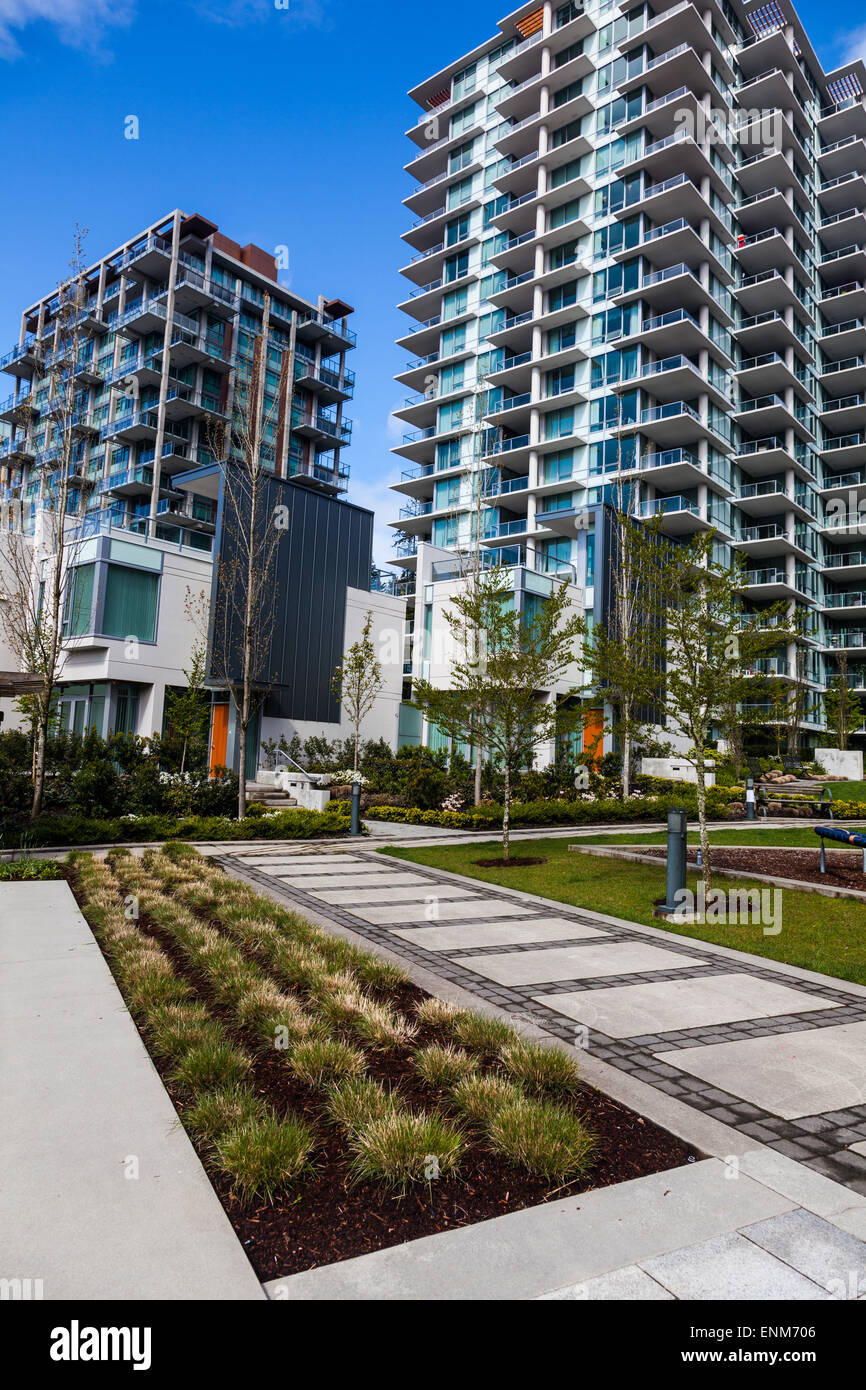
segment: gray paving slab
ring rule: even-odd
[[[311,854],[307,852],[290,853],[275,851],[271,852],[235,854],[231,857],[251,866],[265,869],[285,865],[296,866],[299,872],[322,872],[324,868],[350,866],[354,868],[366,865],[370,862],[347,853],[327,855]],[[378,864],[370,867],[379,868]]]
[[[598,929],[560,918],[541,918],[519,923],[502,922],[403,929],[395,930],[393,934],[411,944],[433,951],[453,951],[472,948],[528,944],[551,940],[577,940],[605,935]]]
[[[261,1287],[182,1127],[91,933],[65,882],[0,883],[0,937],[6,962],[2,976],[0,1106],[0,1227],[3,1231],[0,1278],[42,1278],[45,1299],[253,1299],[263,1297]]]
[[[421,879],[397,887],[379,888],[366,886],[361,888],[332,890],[308,890],[328,904],[351,907],[356,904],[375,906],[386,906],[408,901],[423,908],[428,900],[435,901],[463,898],[471,899],[476,896],[468,889],[444,884],[432,883],[428,880]],[[429,888],[421,886],[429,884]]]
[[[517,1299],[533,1298],[717,1236],[792,1208],[789,1201],[750,1179],[726,1180],[724,1163],[711,1159],[500,1217],[477,1225],[435,1235],[266,1284],[270,1297],[288,1301],[346,1299],[400,1300]]]
[[[666,1062],[783,1118],[794,1118],[855,1107],[866,1103],[866,1021],[684,1049],[663,1054]]]
[[[748,974],[726,974],[677,980],[643,983],[559,995],[544,1001],[557,1011],[617,1038],[633,1037],[749,1019],[754,1019],[837,1007],[830,1001]]]
[[[485,921],[502,917],[530,917],[533,910],[525,905],[494,899],[486,899],[477,894],[468,894],[459,901],[445,901],[440,894],[436,903],[426,906],[423,901],[403,906],[351,906],[350,911],[355,916],[376,925],[385,925],[440,920],[458,920]]]
[[[830,1297],[824,1289],[739,1234],[731,1233],[664,1255],[639,1262],[642,1269],[680,1300],[783,1300],[802,1301],[823,1301]]]
[[[460,965],[505,985],[527,985],[564,980],[620,975],[628,973],[694,967],[695,959],[640,942],[611,942],[564,948],[493,955],[482,955],[463,958]]]
[[[856,1293],[866,1292],[866,1242],[806,1210],[795,1210],[744,1228],[742,1233],[761,1248],[780,1259],[827,1291],[844,1297],[852,1287]]]
[[[603,1276],[545,1294],[540,1296],[541,1301],[673,1301],[673,1295],[636,1265],[631,1265]]]
[[[862,1141],[850,1145],[849,1147],[851,1151],[862,1155],[866,1155],[866,1141]]]
[[[866,1198],[798,1161],[769,1148],[756,1148],[741,1154],[738,1159],[740,1171],[788,1197],[809,1211],[828,1218],[858,1208],[866,1221]]]
[[[317,893],[321,890],[352,890],[355,899],[366,900],[375,890],[394,887],[415,889],[428,884],[431,892],[438,891],[438,886],[429,879],[419,874],[374,874],[357,876],[349,870],[344,874],[335,873],[311,875],[300,875],[280,871],[276,876],[282,882],[309,892]]]

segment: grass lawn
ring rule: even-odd
[[[743,824],[734,829],[709,831],[710,844],[721,846],[729,845],[765,846],[819,849],[820,841],[812,828],[780,829],[768,828],[752,829]],[[575,842],[590,845],[657,845],[666,843],[666,831],[644,832],[636,829],[629,832],[601,833],[581,837]],[[699,833],[695,830],[688,833],[688,844],[695,845],[699,844]],[[860,832],[861,827],[851,822],[840,823],[843,829]]]
[[[826,785],[832,792],[834,800],[845,800],[866,801],[866,781],[852,781],[844,783],[831,783]]]
[[[866,903],[842,899],[830,899],[804,891],[782,889],[782,931],[776,936],[765,936],[760,925],[670,924],[652,918],[652,901],[664,897],[665,873],[663,862],[658,868],[568,852],[568,841],[560,839],[521,840],[515,852],[521,856],[546,858],[543,865],[506,870],[480,868],[475,861],[501,854],[500,841],[432,848],[386,848],[380,853],[525,891],[580,907],[638,922],[866,985]],[[718,879],[722,888],[755,885],[757,880]],[[694,888],[697,879],[689,874],[689,885]]]

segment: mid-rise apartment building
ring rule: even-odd
[[[860,529],[866,486],[866,76],[862,61],[826,73],[788,0],[746,5],[737,0],[654,0],[641,4],[550,2],[519,7],[481,44],[411,90],[421,113],[408,135],[416,148],[406,168],[417,184],[404,203],[415,220],[403,236],[412,254],[402,272],[411,288],[401,307],[413,321],[398,344],[412,355],[398,379],[413,393],[397,413],[405,422],[397,559],[418,635],[474,544],[514,571],[516,594],[538,592],[552,574],[567,577],[590,622],[604,619],[605,503],[614,498],[639,518],[662,514],[664,531],[681,539],[713,527],[719,559],[740,553],[748,570],[747,607],[754,612],[785,599],[799,634],[761,664],[781,688],[797,689],[803,743],[822,742],[824,690],[845,656],[849,684],[866,692],[866,550]],[[429,647],[415,641],[411,674],[429,671]],[[750,712],[772,723],[776,701]]]
[[[252,381],[267,307],[267,361],[261,365],[260,454],[273,477],[274,505],[283,505],[289,521],[280,559],[273,684],[255,737],[346,733],[330,686],[334,668],[372,610],[376,627],[402,627],[403,602],[371,588],[372,514],[345,501],[352,423],[344,411],[353,394],[351,306],[337,298],[308,301],[280,283],[275,257],[252,243],[241,247],[208,219],[176,210],[78,274],[74,312],[56,290],[23,311],[19,341],[0,358],[0,367],[14,389],[0,407],[0,507],[6,526],[30,537],[35,565],[41,564],[53,531],[44,521],[57,496],[58,468],[68,470],[69,565],[61,696],[62,727],[150,734],[163,728],[165,688],[182,685],[195,632],[184,606],[187,593],[213,600],[219,572],[225,468],[243,456],[235,406]],[[231,713],[224,695],[214,689],[213,763],[236,762]],[[400,693],[400,671],[391,677],[367,732],[395,743]],[[74,382],[72,412],[66,384]]]

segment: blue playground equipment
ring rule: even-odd
[[[851,832],[836,827],[816,826],[813,831],[821,838],[820,857],[820,873],[826,873],[825,843],[826,839],[862,848],[862,870],[866,875],[866,834]]]

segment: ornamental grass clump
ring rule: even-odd
[[[192,1046],[180,1057],[170,1074],[170,1080],[193,1093],[242,1082],[250,1069],[250,1060],[245,1053],[222,1037],[217,1039],[212,1038]]]
[[[159,1056],[167,1060],[180,1059],[194,1047],[222,1041],[222,1030],[218,1022],[210,1017],[206,1008],[197,1002],[190,1001],[183,1004],[170,1004],[157,1007],[150,1012],[146,1022],[147,1037],[153,1051]]]
[[[435,997],[431,997],[424,1000],[416,1006],[416,1017],[420,1026],[435,1028],[452,1027],[460,1011],[457,1006]]]
[[[365,1069],[366,1063],[362,1052],[336,1039],[318,1038],[303,1041],[295,1045],[287,1054],[288,1066],[294,1075],[311,1087],[321,1089],[351,1076],[360,1075]]]
[[[315,1145],[314,1135],[303,1122],[290,1115],[278,1120],[273,1114],[261,1118],[253,1118],[230,1129],[217,1138],[215,1150],[217,1164],[231,1179],[234,1190],[245,1200],[262,1199],[273,1201],[278,1193],[296,1181],[310,1167],[310,1157]]]
[[[459,1010],[451,1022],[451,1029],[456,1040],[470,1050],[488,1056],[497,1056],[501,1048],[519,1038],[515,1029],[500,1019],[470,1010]]]
[[[537,1174],[548,1180],[561,1182],[581,1176],[589,1168],[595,1141],[576,1116],[550,1101],[522,1097],[498,1110],[487,1127],[487,1138],[492,1149],[513,1165]]]
[[[449,1044],[444,1046],[430,1045],[415,1052],[413,1060],[417,1073],[426,1084],[440,1090],[452,1087],[461,1079],[477,1071],[479,1064],[478,1058]]]
[[[330,1119],[350,1136],[354,1136],[374,1121],[383,1119],[402,1108],[402,1099],[398,1092],[386,1090],[380,1083],[369,1077],[359,1075],[330,1088],[327,1100],[327,1111]]]
[[[270,1114],[266,1103],[247,1086],[236,1082],[204,1093],[182,1111],[185,1128],[195,1137],[204,1142],[212,1144],[228,1131],[264,1120]]]
[[[454,1174],[458,1168],[466,1145],[460,1130],[435,1113],[413,1113],[396,1110],[372,1121],[352,1136],[353,1159],[350,1170],[355,1181],[373,1181],[404,1193],[412,1186]]]
[[[529,1090],[540,1091],[571,1091],[579,1086],[579,1070],[574,1060],[562,1050],[554,1046],[543,1046],[520,1038],[501,1047],[499,1054],[500,1061],[508,1074],[518,1080]]]
[[[451,1102],[473,1128],[485,1129],[504,1106],[513,1104],[522,1098],[523,1092],[519,1084],[497,1073],[481,1073],[467,1076],[457,1081],[450,1093]]]

